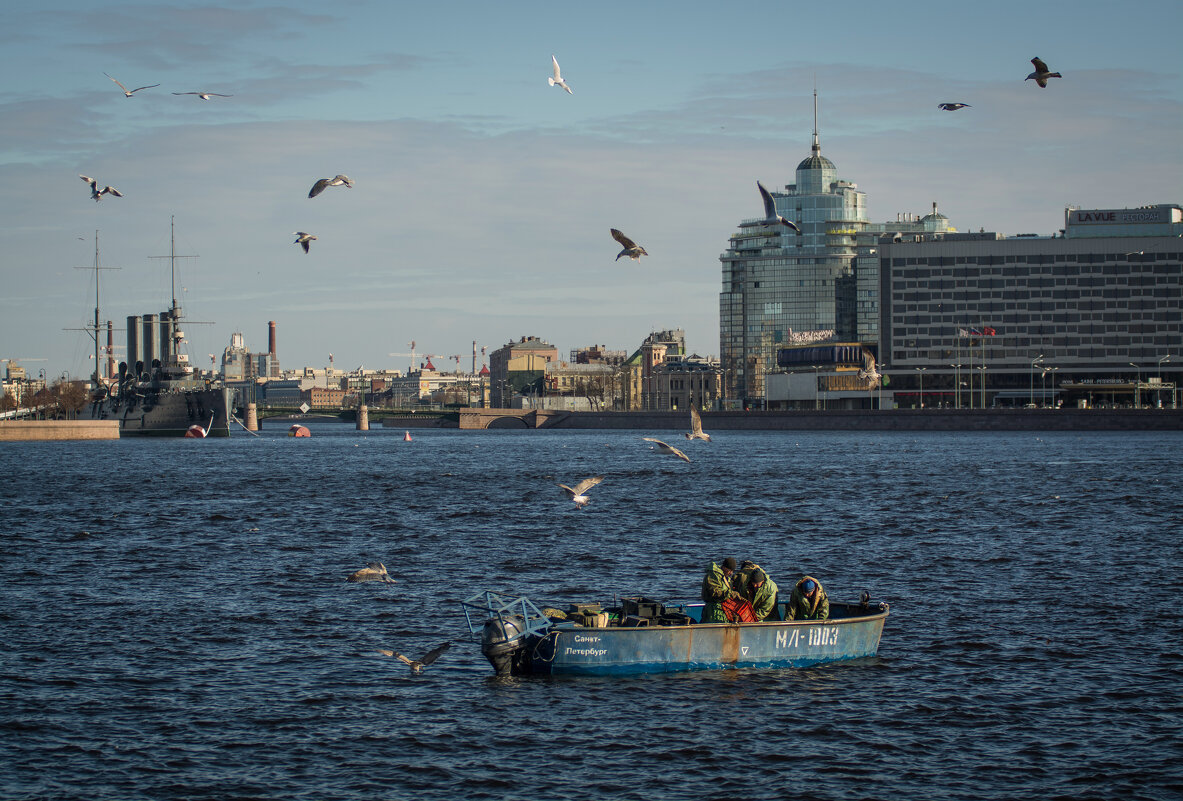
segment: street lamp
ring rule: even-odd
[[[1168,362],[1170,359],[1170,354],[1168,354],[1158,360],[1158,376],[1160,388],[1162,384],[1162,366],[1164,362]],[[1172,389],[1172,407],[1174,407],[1174,398],[1175,396],[1174,389]],[[1159,394],[1160,402],[1161,404],[1161,394]]]
[[[878,392],[877,404],[879,410],[883,410],[882,403],[882,389],[886,373],[887,364],[881,364],[877,366],[881,373],[878,382],[877,392]]]
[[[1055,385],[1055,380],[1054,373],[1061,368],[1059,367],[1047,367],[1045,373],[1051,373],[1052,377],[1051,383],[1052,385],[1053,401],[1050,405],[1054,407]],[[1047,400],[1046,391],[1041,380],[1041,392],[1046,404]]]
[[[960,388],[961,384],[960,379],[960,372],[961,364],[957,363],[948,365],[955,370],[955,408],[960,410]]]
[[[981,371],[981,378],[980,382],[981,386],[981,403],[980,405],[983,410],[985,409],[986,389],[986,376],[987,364],[982,364],[977,366]]]
[[[919,374],[919,408],[924,409],[923,386],[923,374],[927,367],[916,367],[914,368]]]
[[[1137,376],[1135,385],[1134,400],[1134,408],[1140,408],[1140,366],[1132,362],[1128,365],[1135,367],[1137,371]]]
[[[1034,401],[1033,384],[1034,373],[1036,364],[1042,363],[1043,359],[1043,354],[1041,354],[1035,358],[1031,362],[1030,385],[1030,400],[1029,402],[1031,406],[1035,405]]]

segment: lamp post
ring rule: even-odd
[[[1047,367],[1045,373],[1050,373],[1052,377],[1051,382],[1053,393],[1053,400],[1054,402],[1055,388],[1055,380],[1054,373],[1061,368],[1058,367]],[[1041,382],[1041,393],[1046,401],[1046,391]],[[1054,403],[1050,405],[1054,405]]]
[[[1160,388],[1162,384],[1162,366],[1164,362],[1169,362],[1170,358],[1170,354],[1168,354],[1158,360],[1158,376]],[[1175,396],[1174,389],[1172,389],[1172,407],[1174,407],[1174,398]],[[1161,393],[1159,396],[1161,402]]]
[[[1128,364],[1136,368],[1137,374],[1134,390],[1134,408],[1140,408],[1140,366],[1132,362]]]
[[[923,374],[927,367],[916,367],[914,368],[919,374],[919,408],[924,409],[923,386]]]
[[[820,365],[814,365],[813,368],[815,371],[815,410],[820,409]]]
[[[960,363],[948,365],[955,370],[955,409],[960,409],[960,388],[961,384],[960,379]]]
[[[980,405],[983,410],[985,409],[986,389],[986,376],[987,364],[982,364],[977,367],[981,370],[981,377],[980,381],[981,387],[981,403]]]
[[[1033,382],[1035,366],[1043,361],[1043,353],[1031,360],[1030,385],[1030,400],[1029,402],[1031,406],[1035,406],[1034,399]]]
[[[881,363],[878,367],[881,373],[878,381],[877,394],[878,392],[877,405],[879,410],[883,410],[882,403],[882,391],[887,365]]]

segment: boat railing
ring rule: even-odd
[[[470,634],[479,634],[489,619],[497,619],[500,623],[512,617],[520,621],[525,635],[540,633],[551,625],[551,619],[538,607],[526,597],[503,596],[489,591],[483,591],[461,602]]]

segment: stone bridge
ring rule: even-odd
[[[459,410],[459,429],[464,430],[497,429],[509,428],[516,429],[538,428],[537,429],[554,427],[571,416],[571,412],[560,410],[501,409],[471,408]]]

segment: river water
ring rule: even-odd
[[[416,431],[407,443],[401,430],[358,431],[337,422],[311,423],[311,439],[291,439],[277,425],[256,439],[0,444],[3,531],[0,535],[0,795],[3,799],[404,799],[1094,798],[1157,799],[1183,796],[1183,559],[1183,434],[717,432],[712,443],[678,441],[693,462],[657,455],[640,436],[681,437],[675,432]],[[730,556],[757,560],[784,589],[805,571],[821,579],[833,599],[854,600],[864,588],[892,605],[877,658],[804,670],[751,670],[614,678],[496,678],[469,635],[458,602],[487,589],[558,605],[640,594],[665,600],[696,599],[706,564]],[[445,640],[453,648],[418,677],[379,648],[420,654]],[[579,512],[555,485],[595,474],[607,477]],[[345,576],[375,559],[386,564],[397,583],[346,583]]]

